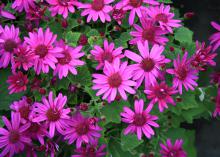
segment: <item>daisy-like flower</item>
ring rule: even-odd
[[[6,68],[9,64],[10,63],[13,56],[13,52],[15,48],[17,48],[20,42],[19,33],[19,28],[15,28],[13,24],[11,27],[10,27],[6,25],[4,28],[0,27],[0,33],[1,31],[0,40],[0,68]]]
[[[31,51],[29,47],[24,44],[23,45],[19,45],[18,48],[17,47],[14,51],[14,54],[12,58],[12,69],[14,69],[14,70],[23,68],[26,71],[33,66],[33,63],[36,58],[38,58],[38,56],[37,56]]]
[[[62,48],[54,47],[53,45],[56,40],[57,35],[53,35],[53,34],[48,27],[44,33],[42,28],[39,28],[38,32],[30,32],[29,34],[29,38],[27,37],[24,38],[27,45],[29,45],[31,49],[38,58],[35,59],[34,64],[34,68],[37,74],[40,74],[41,70],[44,73],[48,73],[49,71],[49,67],[52,67],[50,68],[55,69],[56,68],[55,63],[59,62],[58,61],[57,58],[60,58],[64,56],[61,53],[63,49]]]
[[[182,94],[182,87],[183,85],[188,92],[188,89],[194,90],[194,87],[192,86],[198,86],[198,83],[197,85],[196,81],[198,78],[197,73],[198,75],[198,70],[192,68],[190,62],[187,58],[188,54],[186,51],[181,61],[180,56],[179,54],[177,58],[177,59],[173,61],[174,63],[174,69],[167,69],[167,72],[170,74],[174,75],[173,84],[174,88],[178,88],[180,94]]]
[[[11,13],[5,10],[4,9],[4,8],[5,7],[3,3],[1,6],[0,4],[0,17],[3,17],[14,20],[15,19],[17,18]]]
[[[148,16],[154,20],[159,23],[160,27],[164,30],[168,30],[170,33],[174,33],[173,32],[172,28],[177,28],[181,26],[181,24],[178,24],[182,21],[180,20],[176,20],[172,18],[176,15],[175,14],[170,12],[170,7],[169,5],[165,6],[164,5],[164,4],[159,5],[161,6],[157,6],[153,7],[153,6],[146,9],[146,12]]]
[[[7,82],[9,85],[8,89],[10,90],[9,94],[18,93],[26,90],[27,89],[28,79],[27,75],[24,75],[20,70],[19,72],[12,74],[14,75],[9,76]]]
[[[212,34],[214,35],[211,35],[209,39],[211,44],[213,45],[213,51],[215,51],[219,48],[220,44],[220,25],[217,23],[213,21],[212,20],[211,25],[219,32]]]
[[[90,3],[82,4],[84,3],[79,4],[78,8],[80,8],[84,9],[81,14],[81,16],[85,16],[88,15],[87,19],[87,23],[91,21],[91,18],[94,22],[97,21],[99,17],[103,24],[104,23],[106,22],[104,21],[111,21],[111,18],[109,14],[112,10],[113,9],[111,5],[108,5],[114,1],[115,0],[94,0]]]
[[[144,92],[147,94],[147,98],[150,99],[152,99],[150,103],[153,104],[158,103],[158,105],[160,112],[163,112],[164,108],[168,108],[167,103],[169,103],[173,105],[175,105],[175,101],[173,100],[172,95],[176,94],[178,91],[173,87],[168,87],[168,85],[164,82],[163,82],[160,84],[157,83],[157,82],[152,86],[150,86],[150,88],[145,90]]]
[[[61,47],[63,49],[62,53],[64,57],[60,58],[58,58],[58,62],[54,71],[54,75],[58,74],[60,79],[64,78],[62,77],[67,77],[69,70],[73,75],[77,75],[77,71],[75,67],[84,65],[84,62],[78,59],[84,55],[84,53],[82,52],[80,52],[82,48],[82,46],[78,46],[74,48],[67,45],[66,46],[63,40],[60,40],[56,45],[57,47]]]
[[[107,62],[112,63],[115,59],[116,58],[120,58],[120,59],[124,57],[124,55],[122,55],[122,53],[123,47],[119,47],[115,49],[114,48],[114,43],[110,43],[110,45],[107,40],[104,40],[104,48],[99,47],[101,46],[95,45],[93,50],[91,50],[91,54],[93,55],[95,60],[98,61],[98,66],[96,67],[96,71],[97,70],[101,69],[104,65],[105,61],[109,61]]]
[[[125,100],[127,100],[127,96],[125,92],[125,91],[131,94],[135,94],[135,90],[130,86],[136,86],[136,82],[132,81],[131,79],[132,75],[132,71],[130,69],[127,64],[129,63],[125,62],[121,64],[119,58],[117,58],[112,62],[114,63],[110,64],[106,60],[105,65],[103,70],[104,74],[93,74],[93,76],[95,79],[93,81],[94,84],[92,88],[94,90],[100,90],[95,94],[98,96],[104,94],[102,98],[102,99],[106,99],[110,102],[115,100],[116,98],[117,93],[119,92],[120,96]]]
[[[67,126],[66,123],[70,118],[68,115],[70,112],[70,108],[63,109],[67,101],[67,97],[62,95],[61,92],[54,100],[53,98],[53,94],[52,90],[49,94],[48,99],[45,98],[47,97],[43,97],[42,100],[43,103],[38,103],[37,101],[34,105],[35,107],[33,110],[36,115],[33,119],[32,122],[37,122],[35,123],[42,122],[46,122],[46,123],[49,127],[49,134],[50,138],[53,138],[56,130],[60,133],[62,134],[63,133],[63,129]]]
[[[211,77],[210,83],[216,84],[220,84],[220,72],[216,72],[212,73],[210,77]]]
[[[137,88],[142,84],[142,83],[145,78],[145,87],[146,89],[149,85],[153,85],[156,81],[156,78],[160,76],[159,75],[162,66],[169,62],[170,62],[170,60],[165,58],[165,56],[161,55],[164,50],[164,47],[162,46],[157,45],[153,45],[152,49],[149,51],[148,43],[146,40],[143,45],[142,42],[139,41],[137,44],[140,54],[140,55],[128,50],[125,51],[125,56],[137,63],[130,66],[133,72],[133,80],[137,81],[136,89]]]
[[[95,141],[91,142],[91,144],[87,144],[86,147],[81,147],[77,149],[75,149],[75,151],[77,155],[72,155],[72,157],[104,157],[106,154],[107,153],[102,151],[106,148],[106,145],[102,144],[104,145],[101,145],[98,149],[98,140],[93,140]]]
[[[72,118],[68,125],[71,127],[67,127],[64,134],[65,135],[64,139],[69,141],[68,142],[70,145],[76,141],[76,147],[79,148],[81,147],[82,143],[86,143],[86,144],[90,143],[96,139],[94,138],[98,138],[102,136],[101,135],[99,132],[102,130],[96,123],[92,123],[90,119],[91,118],[84,117],[80,114],[82,113],[77,112]]]
[[[150,139],[155,133],[151,126],[156,127],[156,128],[160,126],[155,122],[154,121],[158,119],[158,117],[153,115],[150,115],[150,111],[152,110],[153,105],[149,105],[145,110],[143,110],[144,106],[144,102],[143,99],[139,99],[141,100],[135,100],[135,102],[134,106],[135,112],[133,112],[130,108],[126,107],[123,108],[123,112],[121,113],[122,121],[123,122],[127,123],[130,125],[124,130],[124,134],[126,135],[130,133],[132,134],[136,133],[139,140],[143,139],[142,138],[142,131],[146,137]]]
[[[119,4],[121,3],[117,3],[114,7],[112,12],[112,16],[115,21],[117,21],[117,22],[120,26],[122,23],[122,21],[125,17],[126,13],[127,12],[123,10],[123,6],[121,5]]]
[[[160,152],[160,153],[162,156],[163,157],[187,157],[187,155],[185,151],[184,151],[182,147],[183,141],[182,139],[178,139],[176,140],[174,145],[172,145],[171,139],[167,139],[166,144],[167,145],[161,144],[160,143],[161,148],[162,148]]]
[[[24,9],[26,12],[30,12],[28,11],[32,8],[35,8],[35,0],[15,0],[12,5],[12,8],[19,12],[22,12]]]
[[[212,46],[208,46],[208,47],[205,46],[205,42],[204,42],[200,44],[197,40],[196,43],[196,51],[194,55],[192,56],[191,63],[192,66],[199,70],[205,70],[205,68],[204,67],[208,65],[213,66],[217,65],[216,64],[214,60],[214,59],[217,55],[217,53],[214,53],[210,50],[212,50]]]
[[[30,123],[23,125],[20,124],[20,114],[12,112],[11,115],[11,122],[4,116],[3,115],[2,119],[7,129],[3,128],[0,128],[0,148],[2,151],[0,154],[1,157],[7,156],[12,157],[16,154],[24,150],[25,145],[28,144],[30,145],[31,143],[31,139],[25,136],[24,132],[29,128],[30,124]]]
[[[75,11],[74,5],[75,6],[76,6],[78,2],[75,0],[45,0],[49,3],[50,7],[49,10],[51,11],[51,15],[54,16],[57,14],[59,14],[63,16],[63,18],[67,18],[68,16],[68,12],[74,13]]]
[[[142,26],[140,26],[136,24],[133,25],[135,29],[135,30],[130,32],[130,35],[133,36],[133,40],[132,38],[129,43],[132,44],[137,44],[138,41],[143,41],[141,42],[147,41],[152,44],[154,44],[165,45],[168,40],[167,38],[162,35],[167,34],[167,31],[161,29],[160,27],[156,26],[154,21],[150,19],[146,19],[142,18],[140,20]]]
[[[146,10],[147,7],[143,5],[146,4],[157,5],[160,3],[155,0],[124,0],[120,1],[117,5],[124,8],[123,9],[123,10],[128,11],[130,10],[129,19],[129,24],[132,25],[133,25],[136,13],[139,18],[140,18],[144,15],[142,15],[143,10]]]
[[[26,97],[22,97],[22,99],[18,101],[13,102],[10,106],[10,109],[15,112],[19,113],[21,118],[21,123],[25,124],[26,123],[29,121],[31,110],[32,112],[32,106],[27,102],[27,98]]]

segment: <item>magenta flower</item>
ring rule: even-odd
[[[153,85],[149,87],[151,88],[147,89],[146,88],[144,92],[148,95],[147,96],[148,99],[152,99],[150,103],[153,104],[158,103],[158,105],[160,112],[163,112],[164,108],[168,108],[167,103],[174,105],[175,105],[175,103],[172,97],[172,95],[176,94],[178,91],[173,87],[168,87],[168,85],[164,82],[163,82],[159,84],[157,82]]]
[[[0,27],[0,33],[1,31],[0,40],[0,68],[6,68],[9,64],[10,63],[13,56],[13,52],[15,48],[17,48],[20,42],[19,33],[19,28],[15,28],[13,24],[11,27],[10,27],[6,25],[5,28]]]
[[[107,40],[104,40],[104,48],[99,47],[101,46],[95,45],[93,50],[91,50],[91,54],[93,55],[95,60],[98,61],[98,67],[97,65],[96,70],[100,70],[104,65],[105,61],[109,61],[107,62],[112,63],[116,58],[120,58],[120,59],[124,57],[124,55],[122,55],[122,53],[123,47],[119,47],[115,49],[114,48],[114,44],[113,42],[109,44]]]
[[[215,72],[211,74],[211,78],[210,83],[216,84],[220,84],[220,72]]]
[[[32,110],[32,106],[27,102],[27,98],[26,97],[22,97],[22,99],[18,101],[14,101],[10,106],[10,108],[11,110],[20,114],[21,122],[22,123],[24,124],[28,122],[30,117],[30,114]]]
[[[23,68],[26,71],[33,66],[33,63],[36,58],[37,58],[39,57],[35,55],[27,45],[23,44],[24,45],[19,45],[18,48],[14,49],[14,53],[12,59],[12,69],[14,69],[14,70]]]
[[[214,113],[213,111],[213,116],[216,117],[219,115],[220,117],[220,87],[218,87],[218,91],[216,99],[216,105]]]
[[[160,145],[162,149],[160,152],[160,153],[162,156],[163,157],[187,157],[187,155],[185,151],[184,151],[182,147],[183,141],[182,139],[178,140],[178,139],[176,140],[174,145],[172,145],[172,143],[170,139],[167,139],[166,144],[167,145],[161,144]]]
[[[166,30],[170,32],[170,33],[174,33],[173,32],[172,28],[177,28],[181,26],[181,24],[178,24],[182,21],[181,20],[177,20],[173,19],[175,15],[175,14],[170,12],[170,7],[169,5],[165,6],[164,5],[164,4],[159,5],[161,6],[157,6],[153,7],[153,6],[146,9],[146,12],[148,16],[154,20],[159,23],[160,27],[164,30]]]
[[[81,147],[82,143],[86,143],[86,144],[90,143],[96,139],[94,138],[98,138],[101,137],[101,134],[99,133],[102,129],[95,123],[91,123],[91,122],[90,118],[84,117],[80,114],[82,113],[77,112],[74,117],[73,116],[71,120],[69,123],[70,127],[67,127],[65,132],[64,135],[65,135],[64,139],[69,141],[68,142],[70,145],[76,141],[76,147],[79,148]]]
[[[104,145],[101,145],[98,149],[98,140],[94,140],[91,144],[87,144],[86,147],[81,147],[77,149],[75,149],[75,151],[77,154],[78,155],[73,155],[70,157],[104,157],[106,154],[107,153],[102,151],[106,148],[106,145],[102,144]]]
[[[35,108],[32,110],[36,113],[36,117],[34,117],[32,121],[35,122],[46,122],[46,123],[49,127],[49,134],[50,138],[53,138],[56,130],[60,133],[62,134],[63,133],[63,129],[67,126],[66,123],[69,119],[70,118],[68,115],[70,112],[70,108],[63,109],[67,101],[67,97],[62,95],[60,92],[57,98],[53,99],[53,94],[52,90],[49,94],[48,99],[45,98],[47,97],[43,97],[42,100],[43,103],[39,103],[37,102],[33,105],[35,105]]]
[[[170,74],[174,75],[173,84],[174,87],[177,88],[178,88],[180,94],[182,94],[182,87],[183,85],[188,92],[188,89],[194,90],[194,87],[192,86],[198,86],[198,83],[197,85],[196,81],[198,78],[197,73],[198,75],[198,71],[192,68],[190,64],[190,62],[187,58],[188,53],[186,52],[183,57],[181,61],[180,59],[180,55],[179,54],[176,60],[174,60],[174,69],[167,69],[167,72]]]
[[[15,19],[17,18],[11,13],[5,10],[4,9],[5,6],[3,4],[1,5],[0,6],[0,17],[3,17],[14,20]]]
[[[154,21],[153,20],[141,18],[140,20],[142,27],[136,24],[133,25],[135,29],[135,30],[130,32],[130,35],[133,36],[133,40],[132,38],[129,43],[132,44],[137,44],[138,41],[143,41],[141,42],[147,41],[152,44],[154,44],[165,45],[167,41],[169,40],[165,37],[161,35],[167,34],[167,31],[161,29],[160,27],[156,26]]]
[[[129,24],[132,25],[133,25],[136,13],[139,18],[140,18],[144,15],[142,15],[143,10],[146,10],[147,7],[143,5],[145,4],[158,5],[159,3],[155,0],[123,0],[116,5],[118,5],[124,8],[122,9],[126,11],[130,10],[129,19]]]
[[[122,23],[122,21],[125,17],[126,13],[127,12],[123,10],[123,5],[120,5],[120,3],[117,3],[114,7],[112,12],[112,16],[115,21],[117,21],[117,22],[120,26]]]
[[[210,36],[209,41],[210,39],[210,43],[213,45],[213,51],[216,51],[220,45],[220,25],[213,21],[212,20],[211,25],[219,32],[212,34],[214,35]]]
[[[29,12],[30,8],[35,8],[35,0],[15,0],[12,5],[12,8],[19,12],[22,12],[24,10],[27,12]]]
[[[64,16],[62,17],[66,19],[68,16],[68,12],[74,13],[75,11],[74,5],[75,6],[76,6],[78,2],[75,0],[45,0],[49,3],[50,7],[49,10],[51,11],[51,15],[54,16],[57,14]]]
[[[62,77],[67,77],[69,70],[73,75],[77,75],[77,71],[75,67],[84,65],[84,62],[78,59],[84,55],[84,52],[80,52],[82,48],[82,46],[78,46],[74,48],[67,45],[61,40],[56,44],[57,47],[61,47],[63,49],[62,53],[64,57],[60,58],[58,58],[58,62],[54,71],[54,77],[57,73],[58,74],[60,79],[64,78]]]
[[[26,43],[27,44],[29,45],[31,49],[38,58],[35,59],[34,64],[34,68],[37,74],[40,74],[41,70],[43,73],[47,73],[49,72],[49,68],[50,66],[53,70],[54,69],[56,68],[55,63],[59,62],[58,61],[57,58],[60,58],[64,56],[61,53],[63,49],[62,48],[54,47],[53,44],[56,40],[56,38],[57,36],[52,33],[48,27],[44,33],[42,28],[39,28],[38,32],[29,33],[29,38],[27,37],[24,38]]]
[[[26,85],[28,84],[28,80],[27,75],[25,75],[20,71],[8,77],[7,84],[8,82],[9,86],[8,89],[10,90],[9,94],[18,93],[24,91],[26,91],[27,87]]]
[[[84,11],[82,11],[81,16],[85,16],[88,15],[87,19],[87,23],[89,23],[91,20],[91,18],[94,22],[98,20],[99,17],[103,24],[104,23],[106,22],[104,21],[111,21],[111,16],[110,18],[109,14],[112,10],[112,6],[110,5],[108,5],[114,1],[115,0],[94,0],[90,3],[85,3],[87,4],[79,3],[81,4],[77,7],[80,8],[84,9]]]
[[[110,102],[115,100],[116,98],[117,92],[119,92],[120,96],[125,100],[127,100],[127,96],[125,92],[125,91],[131,94],[135,94],[135,90],[130,86],[136,86],[136,82],[132,81],[131,79],[132,75],[132,71],[130,69],[127,64],[129,63],[125,62],[121,64],[120,65],[120,61],[118,57],[117,60],[116,58],[112,64],[108,63],[106,60],[105,65],[103,70],[104,74],[93,74],[93,76],[95,79],[93,81],[94,84],[92,88],[94,90],[100,90],[95,94],[98,96],[104,94],[102,98],[102,99],[106,99]]]
[[[155,133],[151,126],[158,127],[160,126],[155,122],[153,122],[159,118],[157,117],[149,114],[153,106],[154,105],[149,105],[143,112],[144,103],[143,99],[139,99],[141,100],[135,100],[135,102],[134,106],[135,112],[134,112],[129,108],[125,106],[123,109],[124,112],[121,113],[122,121],[123,122],[127,123],[130,125],[124,130],[124,134],[126,135],[130,133],[132,133],[130,134],[136,133],[139,140],[143,139],[142,138],[142,131],[146,137],[150,139]]]
[[[142,83],[145,78],[145,88],[146,88],[150,85],[151,85],[155,84],[156,80],[159,76],[159,73],[161,73],[161,67],[167,63],[171,61],[170,60],[165,58],[165,56],[161,55],[164,50],[164,47],[162,46],[157,45],[153,45],[152,49],[149,51],[148,43],[146,40],[143,45],[140,41],[136,44],[138,45],[138,49],[140,53],[140,55],[137,54],[129,50],[126,50],[125,52],[125,56],[137,63],[130,66],[133,72],[133,80],[137,81],[136,89],[137,88],[142,84]]]
[[[0,154],[1,157],[7,156],[11,157],[15,156],[13,155],[21,152],[22,151],[23,151],[26,144],[31,144],[31,139],[25,136],[24,133],[29,127],[30,125],[30,123],[28,123],[24,125],[20,125],[20,114],[12,112],[11,115],[11,122],[4,116],[3,115],[2,119],[7,129],[3,128],[0,128],[0,148],[2,151]]]

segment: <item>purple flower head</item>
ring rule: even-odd
[[[216,51],[220,45],[220,25],[217,23],[213,21],[212,20],[211,25],[219,32],[212,34],[214,35],[211,35],[209,39],[211,44],[213,45],[213,51]]]
[[[5,7],[3,3],[1,6],[0,4],[0,17],[3,17],[8,19],[12,19],[13,20],[17,18],[11,13],[5,10],[4,9],[4,8]]]
[[[35,8],[35,0],[15,0],[12,5],[12,8],[19,12],[23,12],[21,11],[25,10],[25,12],[30,12],[28,11],[32,8]]]

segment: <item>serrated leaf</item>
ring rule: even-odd
[[[132,38],[129,32],[124,32],[120,35],[120,39],[125,42],[131,40]]]
[[[57,88],[58,90],[63,89],[68,89],[70,82],[71,81],[67,78],[63,78],[63,79],[57,81]],[[70,75],[72,75],[71,73]]]
[[[137,147],[139,145],[143,143],[143,140],[138,140],[137,136],[133,134],[134,135],[130,135],[130,134],[125,136],[123,133],[123,132],[122,130],[121,138],[121,142],[122,150],[126,151],[130,151]]]
[[[80,37],[81,33],[79,32],[69,32],[67,33],[65,38],[68,44],[69,45],[74,47],[77,46],[77,43]]]
[[[181,43],[191,43],[192,42],[193,32],[187,28],[186,27],[182,27],[178,29],[177,30],[174,35],[175,40],[179,41]]]

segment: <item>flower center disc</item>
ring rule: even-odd
[[[103,9],[104,5],[104,0],[93,0],[92,4],[90,5],[92,5],[92,9],[96,11],[99,11]]]
[[[21,78],[16,78],[19,79],[15,82],[16,84],[16,85],[21,87],[25,85],[25,83],[23,79]]]
[[[58,3],[63,6],[68,6],[68,2],[71,0],[58,0]]]
[[[17,44],[14,40],[10,39],[9,39],[5,41],[4,45],[4,49],[8,52],[13,52],[14,49],[17,48]]]
[[[155,92],[155,96],[156,94],[157,98],[162,99],[166,98],[167,94],[165,90],[162,88],[157,89]]]
[[[60,118],[60,112],[51,108],[47,111],[46,115],[49,121],[54,121],[52,122],[59,120]]]
[[[40,125],[36,123],[31,123],[31,125],[29,129],[28,130],[29,132],[34,133],[38,132],[40,128]]]
[[[133,123],[137,126],[143,126],[146,122],[146,117],[142,114],[136,114],[134,115],[134,119]]]
[[[58,60],[59,64],[64,65],[68,64],[68,62],[69,64],[72,59],[71,55],[67,52],[62,53],[64,54],[64,57],[63,58],[59,58]]]
[[[145,72],[149,72],[153,70],[155,65],[154,61],[150,58],[146,58],[142,60],[144,61],[141,62],[141,67]]]
[[[24,106],[20,108],[19,111],[22,118],[27,119],[28,119],[30,111],[30,110],[29,106]]]
[[[108,78],[108,82],[111,87],[116,88],[120,86],[122,82],[122,79],[119,73],[115,73],[113,74]]]
[[[184,67],[179,67],[177,71],[177,78],[180,80],[184,81],[187,76],[188,70]]]
[[[130,0],[130,5],[134,7],[135,8],[140,7],[142,5],[143,1],[144,0]]]
[[[152,27],[151,29],[147,29],[143,30],[142,34],[142,38],[151,42],[153,42],[155,37],[155,31]]]
[[[157,14],[155,18],[156,18],[157,21],[162,21],[160,22],[167,23],[168,21],[168,19],[166,14],[160,13],[162,14]]]
[[[80,135],[84,135],[88,133],[89,129],[89,124],[86,122],[85,122],[78,124],[76,127],[76,132]]]
[[[112,54],[108,52],[104,52],[104,54],[103,52],[101,57],[103,62],[106,61],[110,62],[111,64],[113,60],[113,58]]]
[[[44,58],[48,53],[48,48],[44,45],[38,45],[35,50],[36,55],[39,55],[41,57],[39,58]]]
[[[16,131],[10,131],[9,136],[9,140],[11,143],[15,143],[19,141],[20,137],[20,134]]]

